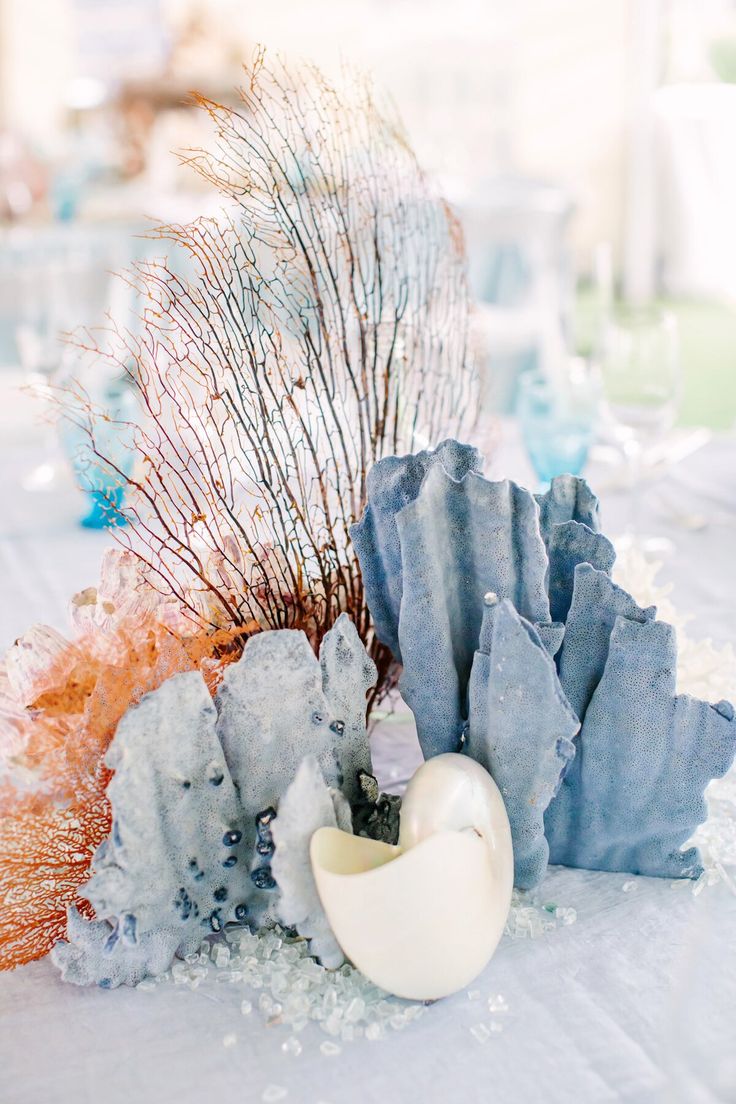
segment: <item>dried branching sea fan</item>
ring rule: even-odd
[[[288,70],[258,53],[236,109],[198,98],[216,126],[215,152],[195,152],[184,158],[227,199],[223,216],[160,229],[156,236],[167,244],[170,259],[142,265],[130,276],[142,303],[136,329],[82,342],[90,353],[120,366],[138,387],[144,413],[138,424],[119,429],[133,435],[137,462],[131,476],[108,454],[80,388],[72,396],[70,416],[89,432],[92,453],[128,486],[129,527],[118,534],[143,561],[154,587],[175,597],[204,626],[302,627],[316,645],[341,612],[349,613],[385,675],[388,660],[371,636],[363,587],[348,530],[364,508],[366,473],[380,457],[434,443],[449,432],[462,435],[475,411],[474,380],[467,353],[468,306],[461,233],[445,203],[435,195],[396,124],[379,107],[367,80],[354,77],[339,91],[311,66]]]
[[[109,550],[103,561],[100,585],[75,596],[72,603],[73,639],[68,640],[48,627],[36,626],[16,642],[0,669],[0,971],[45,955],[66,930],[67,907],[74,904],[86,915],[91,915],[89,903],[79,896],[80,887],[89,877],[91,857],[110,830],[111,812],[106,790],[111,774],[102,761],[118,723],[126,710],[176,672],[199,669],[214,689],[233,651],[229,646],[233,633],[201,631],[196,635],[175,604],[158,597],[140,578],[137,562],[130,554]]]

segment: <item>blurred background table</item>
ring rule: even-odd
[[[83,530],[78,523],[86,508],[83,494],[75,487],[70,467],[59,449],[56,481],[48,491],[30,491],[22,488],[23,475],[34,465],[44,430],[39,402],[21,390],[22,379],[18,373],[0,374],[0,432],[5,447],[0,451],[0,481],[3,503],[0,531],[0,647],[5,647],[33,623],[41,620],[63,631],[67,625],[67,607],[73,593],[97,582],[101,553],[115,541],[110,532]],[[674,455],[697,445],[696,451],[647,480],[643,492],[642,515],[649,533],[672,540],[676,552],[663,562],[661,580],[673,583],[673,599],[680,610],[693,615],[693,633],[722,642],[734,641],[733,611],[726,597],[732,592],[733,552],[736,529],[736,434],[711,434],[690,430],[677,430],[668,438]],[[479,427],[479,439],[486,438],[487,472],[494,478],[509,477],[535,489],[535,476],[522,445],[516,420],[487,418]],[[585,475],[601,498],[605,531],[614,536],[623,534],[630,516],[629,492],[616,465],[599,461],[595,449]]]

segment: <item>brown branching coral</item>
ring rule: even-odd
[[[130,277],[140,298],[137,325],[82,344],[120,367],[139,388],[143,417],[124,431],[133,435],[137,463],[131,476],[111,458],[77,389],[70,416],[89,429],[91,449],[129,487],[128,526],[117,534],[144,561],[150,582],[163,593],[174,595],[195,621],[213,627],[303,627],[316,645],[341,611],[349,614],[385,669],[374,641],[348,528],[363,509],[367,471],[380,457],[437,442],[443,434],[460,434],[475,411],[474,380],[467,356],[468,308],[461,234],[446,204],[435,195],[395,122],[382,112],[366,79],[354,78],[338,90],[310,66],[288,69],[258,53],[234,109],[200,98],[217,131],[214,152],[192,152],[184,158],[226,198],[222,216],[158,230],[169,259],[141,265]]]

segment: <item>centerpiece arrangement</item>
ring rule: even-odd
[[[290,73],[257,55],[237,110],[203,101],[217,128],[217,154],[187,157],[228,200],[222,217],[160,231],[182,263],[162,260],[135,270],[141,314],[131,332],[82,337],[88,355],[118,364],[140,395],[141,419],[121,425],[135,462],[122,465],[104,451],[110,420],[77,385],[59,399],[106,475],[111,516],[126,500],[122,550],[106,554],[100,584],[73,599],[74,641],[36,627],[10,649],[0,683],[0,967],[12,967],[50,952],[64,979],[79,984],[144,984],[210,941],[241,931],[244,946],[262,932],[288,932],[297,956],[335,970],[348,958],[380,987],[411,999],[434,999],[468,984],[489,960],[503,931],[512,891],[537,887],[549,863],[672,878],[698,878],[702,868],[696,847],[684,847],[706,815],[704,787],[728,770],[736,751],[734,708],[677,693],[675,631],[610,579],[615,550],[600,530],[597,500],[583,480],[561,475],[544,496],[482,476],[482,456],[469,444],[476,389],[467,354],[468,309],[460,234],[448,209],[427,184],[400,132],[360,81],[347,99],[311,69]],[[366,729],[371,709],[396,680],[413,715],[425,760],[402,799],[378,792]]]

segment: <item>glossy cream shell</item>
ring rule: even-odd
[[[501,795],[487,772],[473,761],[458,755],[442,755],[423,764],[410,783],[402,806],[400,846],[392,846],[330,828],[319,829],[311,839],[311,859],[318,892],[333,932],[347,957],[375,984],[398,996],[416,1000],[438,999],[466,986],[482,971],[496,949],[509,909],[513,877],[513,860],[510,829]]]

